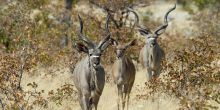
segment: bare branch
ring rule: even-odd
[[[2,109],[3,110],[5,110],[3,102],[1,96],[0,98],[0,102]]]

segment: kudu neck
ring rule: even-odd
[[[127,61],[128,63],[129,57],[126,55],[124,55],[124,56],[117,58],[117,61],[118,63],[124,65]]]
[[[149,56],[148,55],[150,62],[154,63],[156,60],[157,55],[158,57],[157,53],[158,55],[158,50],[159,46],[160,45],[156,44],[153,46],[147,45],[147,49],[146,47],[147,51],[147,52]]]
[[[101,66],[102,65],[99,65],[96,67],[93,66],[89,56],[87,56],[87,58],[86,58],[88,63],[88,67],[90,72],[91,77],[89,87],[90,85],[90,88],[92,91],[91,95],[93,96],[98,95],[100,96],[102,93],[102,92],[98,85],[97,81],[98,79],[97,80],[98,74],[97,73],[99,70]]]

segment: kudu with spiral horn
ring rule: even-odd
[[[143,67],[147,69],[147,76],[148,80],[151,80],[153,76],[155,78],[159,76],[160,75],[161,65],[162,59],[164,58],[165,54],[163,50],[159,45],[157,42],[157,38],[164,32],[168,25],[168,17],[169,13],[176,9],[176,5],[175,3],[175,5],[173,8],[169,9],[167,13],[165,15],[164,20],[164,24],[156,29],[154,32],[151,32],[149,29],[143,28],[139,25],[139,21],[138,14],[134,11],[133,10],[128,8],[129,11],[133,12],[136,17],[137,25],[139,31],[141,35],[145,36],[146,38],[146,43],[143,48],[142,48],[140,52],[139,59],[140,63],[144,66]]]
[[[102,39],[98,45],[97,45],[82,33],[83,31],[83,22],[80,16],[78,14],[78,16],[80,23],[80,30],[78,34],[79,39],[83,41],[84,43],[75,43],[74,46],[79,52],[83,52],[87,54],[87,56],[77,63],[75,68],[73,72],[74,78],[74,84],[78,91],[78,99],[82,110],[91,110],[94,108],[97,110],[98,103],[104,87],[105,83],[105,72],[103,67],[100,63],[100,59],[103,52],[108,46],[110,43],[110,38],[111,34],[109,32],[108,27],[109,19],[110,15],[107,16],[106,25],[106,29],[107,35],[103,40]],[[84,45],[85,42],[86,45]]]

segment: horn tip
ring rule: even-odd
[[[78,18],[81,22],[81,17],[79,13],[78,16]]]
[[[177,3],[175,3],[173,9],[176,9]]]

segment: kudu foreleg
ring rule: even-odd
[[[129,105],[130,95],[134,82],[134,79],[129,85],[127,91],[126,95],[127,93],[126,105],[127,103],[126,107],[127,105],[127,110],[129,109]]]
[[[155,79],[159,77],[161,71],[160,67],[159,69],[155,70],[153,76]]]
[[[118,110],[123,110],[124,109],[124,105],[123,102],[124,104],[123,91],[123,85],[117,85],[118,95]]]
[[[94,103],[95,110],[97,110],[98,104],[100,97],[101,96],[96,95],[94,98],[93,105]]]
[[[147,73],[147,81],[150,81],[152,78],[152,70],[149,68],[146,69]]]
[[[82,105],[82,109],[85,110],[91,110],[91,107],[89,95],[82,95],[81,101]]]
[[[126,102],[126,106],[127,110],[129,109],[129,105],[130,93],[127,94]]]

